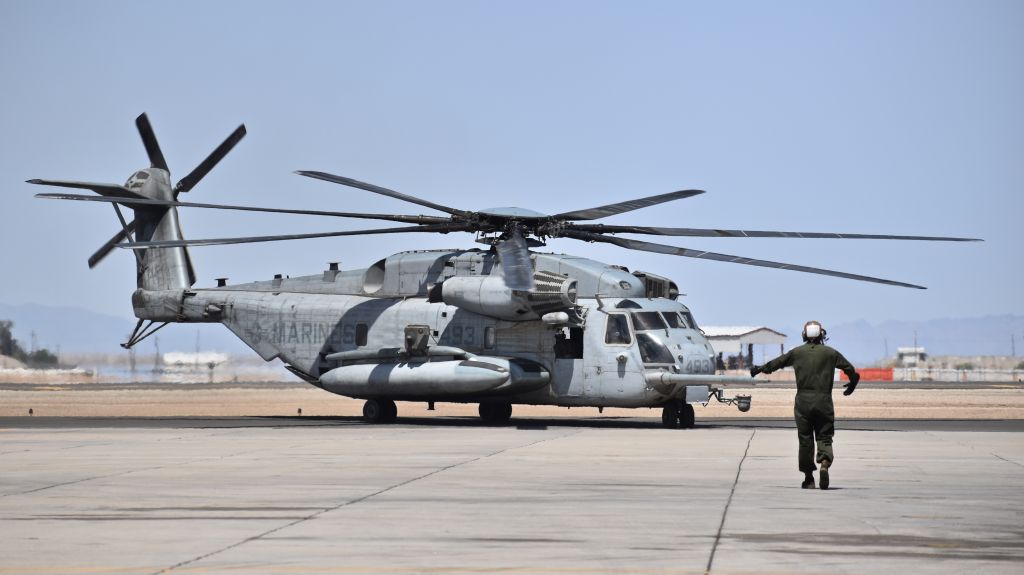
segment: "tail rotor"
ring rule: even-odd
[[[231,151],[246,134],[244,124],[238,127],[196,167],[171,188],[170,183],[170,172],[166,160],[147,115],[143,113],[136,118],[136,125],[151,165],[130,175],[125,185],[34,179],[27,183],[90,190],[102,196],[115,198],[175,201],[180,193],[190,191]],[[136,211],[136,219],[126,221],[115,202],[122,228],[88,258],[89,268],[95,267],[120,244],[163,239],[183,239],[175,208],[129,205]],[[183,252],[183,263],[187,269],[187,281],[190,286],[195,282],[195,275],[187,247]],[[173,220],[173,224],[164,224],[164,219]],[[165,218],[169,213],[174,215],[170,218]]]

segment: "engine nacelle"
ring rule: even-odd
[[[536,320],[548,313],[574,309],[576,304],[576,280],[551,272],[539,271],[534,274],[535,289],[530,292],[515,290],[506,287],[501,276],[458,276],[449,278],[431,290],[429,301],[443,303],[487,316],[514,321]]]

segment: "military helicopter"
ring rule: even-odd
[[[436,402],[479,403],[479,415],[487,424],[508,422],[514,404],[662,409],[662,423],[671,429],[694,426],[694,404],[715,400],[749,411],[751,396],[725,397],[725,386],[750,383],[749,379],[715,375],[715,352],[669,278],[575,256],[532,251],[551,237],[613,244],[627,249],[783,269],[918,289],[923,286],[861,275],[690,249],[618,237],[614,234],[707,237],[756,237],[976,241],[970,238],[651,227],[589,223],[603,218],[701,194],[702,190],[684,190],[551,215],[514,207],[470,211],[440,204],[364,182],[319,171],[300,171],[296,174],[394,198],[446,215],[390,215],[179,202],[179,194],[189,191],[246,135],[241,125],[190,173],[172,186],[169,169],[146,114],[135,120],[151,164],[133,173],[124,185],[33,179],[27,183],[91,190],[99,196],[58,193],[36,194],[41,198],[111,203],[122,228],[87,260],[92,269],[116,247],[132,250],[137,261],[137,287],[131,300],[138,323],[124,348],[130,348],[170,323],[222,323],[265,360],[280,359],[294,375],[326,391],[365,400],[362,416],[370,423],[389,423],[397,419],[396,401],[425,402],[431,410]],[[314,275],[230,285],[218,278],[216,287],[198,288],[188,247],[358,235],[470,232],[487,248],[406,251],[383,258],[366,269],[341,270],[336,263]],[[178,216],[179,208],[238,210],[392,221],[411,226],[272,236],[185,240]],[[130,222],[120,207],[133,211]]]

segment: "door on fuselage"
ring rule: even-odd
[[[584,395],[584,329],[580,327],[565,327],[555,334],[553,371],[551,383],[554,393],[561,397],[576,397]]]
[[[584,395],[591,397],[606,398],[613,398],[622,394],[626,391],[625,381],[631,377],[639,377],[642,367],[636,359],[635,350],[635,339],[628,312],[607,312],[602,328],[588,331],[587,344],[584,350]]]

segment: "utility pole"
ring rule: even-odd
[[[161,358],[160,354],[158,337],[154,335],[154,346],[155,350],[154,357],[154,364],[153,371],[157,372],[161,371]]]

